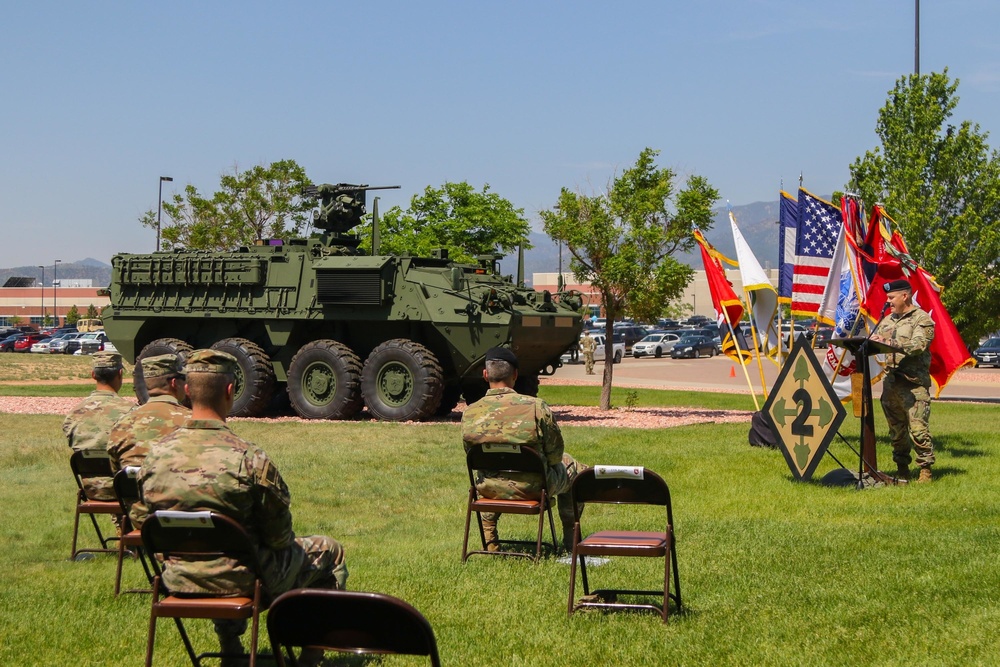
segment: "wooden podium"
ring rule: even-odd
[[[863,377],[861,415],[861,436],[859,468],[857,478],[857,489],[865,488],[866,476],[873,481],[888,484],[898,484],[900,480],[879,470],[877,465],[876,442],[874,426],[873,398],[870,365],[867,357],[879,354],[902,352],[901,348],[872,340],[867,337],[849,337],[829,340],[829,344],[850,351],[863,369]]]

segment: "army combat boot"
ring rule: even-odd
[[[931,467],[922,467],[920,470],[919,477],[917,481],[919,483],[931,483],[932,479]]]
[[[486,545],[487,552],[495,552],[499,551],[499,539],[496,521],[490,521],[483,519],[482,524]]]
[[[220,652],[226,656],[221,659],[220,667],[244,667],[248,664],[245,650],[241,641],[241,636],[246,628],[246,622],[237,620],[215,620],[215,631],[219,640]]]
[[[909,469],[908,465],[897,464],[897,473],[896,475],[897,479],[902,480],[909,481],[911,478]]]

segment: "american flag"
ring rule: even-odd
[[[842,222],[842,214],[834,205],[800,188],[798,194],[798,210],[799,218],[795,250],[791,311],[793,315],[815,316],[822,302]]]

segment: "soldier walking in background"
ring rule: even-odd
[[[585,364],[585,371],[587,375],[594,374],[593,368],[594,366],[594,356],[596,348],[596,340],[588,334],[581,338],[580,346],[583,352]]]
[[[587,468],[565,452],[561,432],[548,405],[541,399],[516,393],[513,388],[517,379],[518,359],[510,349],[492,347],[486,354],[484,378],[490,385],[485,397],[467,408],[462,416],[462,433],[466,449],[473,444],[507,444],[528,445],[537,448],[547,463],[546,480],[550,492],[558,497],[558,510],[563,529],[565,547],[571,549],[575,519],[570,488],[578,473]],[[543,481],[535,474],[510,474],[509,478],[501,477],[486,471],[477,471],[476,489],[482,497],[496,499],[539,499]],[[497,525],[499,513],[483,513],[482,522],[488,551],[499,551]]]
[[[187,393],[192,403],[192,416],[176,430],[151,445],[138,477],[140,500],[134,504],[130,516],[139,527],[148,515],[158,510],[216,511],[240,523],[257,541],[258,557],[262,570],[257,573],[271,597],[301,587],[343,589],[348,575],[342,545],[327,536],[296,537],[292,529],[289,490],[273,462],[263,450],[233,433],[224,422],[233,405],[236,358],[224,352],[209,349],[191,352],[184,369]],[[233,560],[221,568],[217,562],[175,560],[166,563],[162,581],[170,591],[180,593],[216,593],[249,594],[255,576],[242,564]],[[215,621],[223,654],[243,654],[240,637],[246,629],[246,621]],[[305,650],[299,660],[299,665],[318,665],[322,659],[322,650]],[[227,658],[222,665],[239,664]]]
[[[149,394],[149,400],[143,405],[131,411],[118,420],[110,431],[107,447],[113,470],[117,472],[128,466],[141,466],[151,444],[173,431],[190,417],[192,411],[180,403],[185,399],[183,366],[181,358],[174,353],[144,358],[141,362],[143,374]]]
[[[118,419],[136,407],[134,403],[118,395],[123,383],[123,367],[121,354],[99,351],[92,356],[92,377],[97,384],[92,393],[75,406],[65,419],[62,428],[71,449],[75,452],[90,450],[98,450],[103,453],[107,451],[110,431]],[[111,477],[92,477],[83,480],[85,494],[90,500],[116,500]],[[111,516],[118,529],[120,522],[116,514]]]
[[[884,285],[888,302],[892,308],[890,315],[883,320],[872,337],[873,340],[900,347],[903,352],[886,354],[886,373],[883,383],[881,402],[889,426],[894,460],[897,465],[897,476],[901,479],[910,479],[911,449],[915,450],[917,463],[920,470],[918,482],[926,483],[932,480],[931,467],[935,461],[932,439],[928,427],[930,411],[930,346],[935,334],[934,323],[930,316],[913,302],[911,285],[905,280],[894,280]]]

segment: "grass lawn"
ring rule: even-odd
[[[638,464],[658,471],[672,487],[684,609],[664,627],[654,614],[566,614],[569,566],[551,558],[539,563],[474,556],[463,566],[460,559],[467,481],[457,424],[290,423],[232,422],[234,431],[268,449],[291,487],[297,533],[329,533],[347,546],[351,589],[390,593],[411,602],[432,622],[445,665],[993,665],[1000,654],[998,571],[1000,460],[996,455],[996,406],[936,403],[931,420],[938,456],[934,484],[858,491],[794,482],[780,453],[747,446],[748,424],[704,425],[649,431],[565,426],[567,450],[585,463]],[[149,596],[113,596],[114,557],[101,556],[86,562],[68,562],[74,493],[59,416],[0,414],[0,503],[6,510],[0,533],[0,665],[125,665],[142,663],[148,617]],[[640,391],[635,404],[746,409],[746,396]],[[592,583],[622,584],[631,579],[654,588],[663,563],[618,559],[591,571]],[[183,665],[186,660],[177,632],[169,621],[159,624],[156,664]],[[552,403],[595,403],[596,387],[546,387],[542,395]],[[531,519],[506,516],[501,523],[502,535],[530,534]],[[191,622],[196,647],[213,648],[214,636],[207,622]],[[585,514],[585,530],[609,525],[610,512],[593,507]],[[880,462],[891,468],[882,418],[878,418]],[[126,585],[137,585],[142,572],[137,563],[126,563]],[[853,465],[856,459],[842,443],[831,447],[840,459]],[[856,441],[857,421],[849,417],[842,432]],[[419,660],[387,658],[385,664],[426,664]],[[828,457],[817,471],[817,479],[835,466]]]

